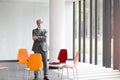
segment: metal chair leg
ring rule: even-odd
[[[27,71],[27,80],[28,80],[29,76],[28,78],[29,71]]]
[[[10,80],[9,69],[7,67],[8,76],[8,80]]]
[[[76,68],[76,74],[77,80],[78,80],[78,76],[77,67]]]
[[[42,80],[42,72],[40,71],[39,70],[40,74],[39,72],[40,76],[40,80]]]
[[[74,80],[75,80],[75,76],[74,69],[73,67],[73,74]]]
[[[17,75],[16,76],[17,80],[18,80],[18,63],[17,65]]]
[[[69,79],[69,74],[68,69],[67,67],[67,75]]]
[[[58,77],[60,77],[60,67],[58,67]]]
[[[63,70],[62,68],[61,80],[63,80]]]
[[[23,80],[25,79],[25,74],[27,74],[25,69],[23,75]]]

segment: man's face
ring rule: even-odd
[[[39,28],[40,28],[42,24],[41,21],[37,21],[37,24]]]

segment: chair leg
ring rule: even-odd
[[[7,73],[8,71],[7,75],[8,73],[8,80],[10,80],[9,69],[7,67]]]
[[[74,80],[75,80],[75,76],[74,69],[73,67],[73,74]]]
[[[23,80],[24,80],[25,73],[25,69],[23,75]]]
[[[27,80],[28,80],[28,77],[29,71],[27,71]]]
[[[18,80],[18,67],[19,67],[17,63],[17,75],[16,76],[17,80]]]
[[[25,75],[27,74],[25,69],[23,75],[23,80],[25,79]]]
[[[60,77],[60,67],[58,67],[58,77]]]
[[[78,76],[77,67],[76,68],[76,74],[77,80],[78,80]]]
[[[69,76],[68,67],[67,69],[67,74],[69,80]]]
[[[40,80],[42,80],[42,75],[41,71],[39,71],[40,73],[39,72],[40,76]]]
[[[62,68],[61,80],[63,80],[63,70]]]

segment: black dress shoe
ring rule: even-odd
[[[49,80],[47,76],[46,77],[45,75],[44,80]]]
[[[34,78],[33,80],[38,80],[38,78]]]

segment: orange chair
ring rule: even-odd
[[[76,77],[77,75],[77,67],[76,67],[78,60],[79,56],[79,52],[76,52],[73,63],[73,65],[69,64],[71,65],[65,64],[61,66],[59,66],[60,70],[61,68],[62,70],[61,80],[62,80],[63,74],[63,69],[67,68],[65,69],[67,69],[68,78],[69,76],[68,68],[72,68],[73,70],[74,80],[75,80],[74,69],[75,67],[76,71]],[[78,80],[78,76],[77,79]]]
[[[68,56],[67,49],[61,49],[58,55],[58,58],[56,58],[60,61],[58,62],[51,62],[50,61],[49,66],[53,67],[57,67],[58,69],[58,74],[60,69],[59,67],[62,63],[62,66],[64,63],[65,65],[68,58]],[[58,75],[59,77],[59,74]]]
[[[7,70],[8,74],[8,80],[10,80],[9,71],[8,67],[7,67],[0,65],[0,70]],[[5,76],[4,74],[3,76]],[[1,76],[2,78],[2,75]]]
[[[27,66],[29,67],[25,68],[25,71],[41,71],[43,67],[42,57],[41,54],[36,54],[38,53],[34,54],[30,54],[30,55]],[[28,80],[28,72],[27,74],[27,80]]]
[[[27,49],[23,48],[22,48],[18,50],[17,59],[18,59],[17,66],[17,76],[18,78],[18,74],[19,64],[24,64],[25,66],[28,62],[28,57],[29,57]]]

